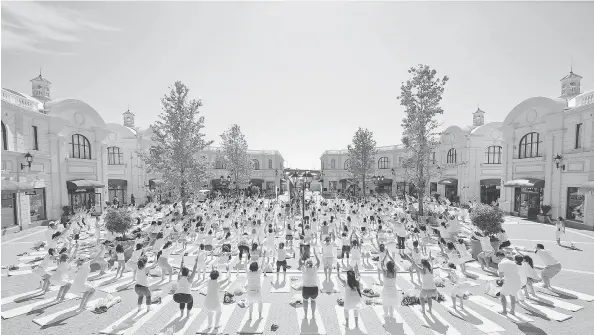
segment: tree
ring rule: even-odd
[[[448,77],[437,78],[437,71],[426,65],[421,64],[417,67],[412,67],[407,71],[413,76],[401,85],[401,93],[398,97],[401,105],[405,107],[406,116],[402,121],[403,135],[402,142],[405,148],[404,168],[409,181],[417,188],[418,196],[419,215],[423,216],[423,201],[424,195],[432,176],[436,171],[430,168],[433,164],[431,154],[438,144],[437,137],[437,129],[439,125],[435,119],[436,115],[444,113],[440,105],[441,100]]]
[[[206,157],[200,157],[200,152],[206,147],[213,143],[204,139],[205,135],[201,132],[204,127],[204,117],[199,115],[199,109],[202,105],[202,101],[188,98],[189,90],[181,81],[176,81],[170,92],[161,99],[162,109],[158,119],[152,127],[154,133],[152,137],[153,145],[148,152],[142,151],[138,153],[145,163],[149,173],[157,173],[161,175],[163,180],[162,191],[170,192],[172,198],[181,200],[183,214],[187,214],[186,203],[191,195],[190,190],[198,190],[208,181]]]
[[[124,236],[127,231],[132,227],[133,223],[133,219],[130,212],[127,208],[108,208],[104,218],[105,224],[106,229],[111,232],[121,234]]]
[[[226,169],[231,177],[232,181],[237,189],[243,189],[247,187],[249,183],[253,166],[247,151],[248,149],[248,145],[244,135],[238,125],[235,124],[220,135],[222,139],[221,150],[218,154],[218,158],[223,162]]]
[[[371,179],[375,165],[375,156],[377,152],[376,147],[376,142],[373,138],[373,133],[367,129],[359,128],[353,137],[352,144],[348,146],[348,157],[349,163],[347,167],[347,170],[353,179],[362,184],[363,194],[365,197],[366,187],[366,182]]]

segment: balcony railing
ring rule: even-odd
[[[35,111],[39,110],[37,101],[34,101],[18,95],[2,88],[2,93],[1,97],[2,101],[15,105],[19,107]]]

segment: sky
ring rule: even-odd
[[[455,2],[450,3],[410,2],[281,2],[37,2],[17,3],[2,1],[1,62],[1,87],[31,94],[30,80],[41,73],[52,82],[52,99],[73,98],[85,101],[98,111],[107,123],[123,123],[121,114],[129,108],[136,116],[136,125],[144,129],[155,121],[161,111],[160,99],[178,79],[189,87],[191,97],[202,98],[207,138],[219,142],[221,133],[233,124],[239,124],[251,149],[279,149],[289,167],[309,169],[320,167],[319,158],[325,150],[346,148],[358,127],[371,129],[378,146],[400,144],[403,109],[397,98],[401,84],[409,78],[408,68],[425,63],[449,78],[442,101],[444,115],[440,117],[443,129],[451,125],[467,126],[472,123],[472,113],[479,107],[486,112],[485,122],[501,121],[520,102],[534,96],[556,97],[560,95],[560,80],[571,69],[582,76],[582,91],[594,89],[594,46],[592,42],[594,2]]]

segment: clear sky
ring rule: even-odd
[[[568,73],[572,58],[574,72],[583,76],[582,91],[594,89],[594,3],[581,2],[401,3],[286,3],[114,2],[12,3],[2,1],[2,86],[30,94],[30,81],[43,66],[43,76],[53,82],[52,97],[82,99],[96,109],[107,122],[122,122],[121,114],[130,106],[139,127],[146,127],[156,119],[161,109],[160,98],[177,79],[188,85],[192,96],[203,98],[207,137],[218,142],[220,133],[234,123],[240,124],[252,149],[278,149],[290,166],[305,168],[319,167],[319,157],[325,149],[345,148],[359,126],[373,130],[378,145],[400,144],[402,109],[397,98],[401,82],[408,78],[407,69],[420,63],[428,64],[450,79],[445,90],[443,125],[468,125],[477,106],[486,112],[486,121],[502,121],[513,107],[531,96],[560,96],[560,79]]]

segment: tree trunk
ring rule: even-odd
[[[417,192],[418,198],[418,207],[419,205],[417,221],[418,223],[419,217],[423,216],[423,204],[424,190],[420,190]]]
[[[365,197],[366,193],[366,189],[365,176],[363,176],[362,184],[363,188],[363,197]]]

